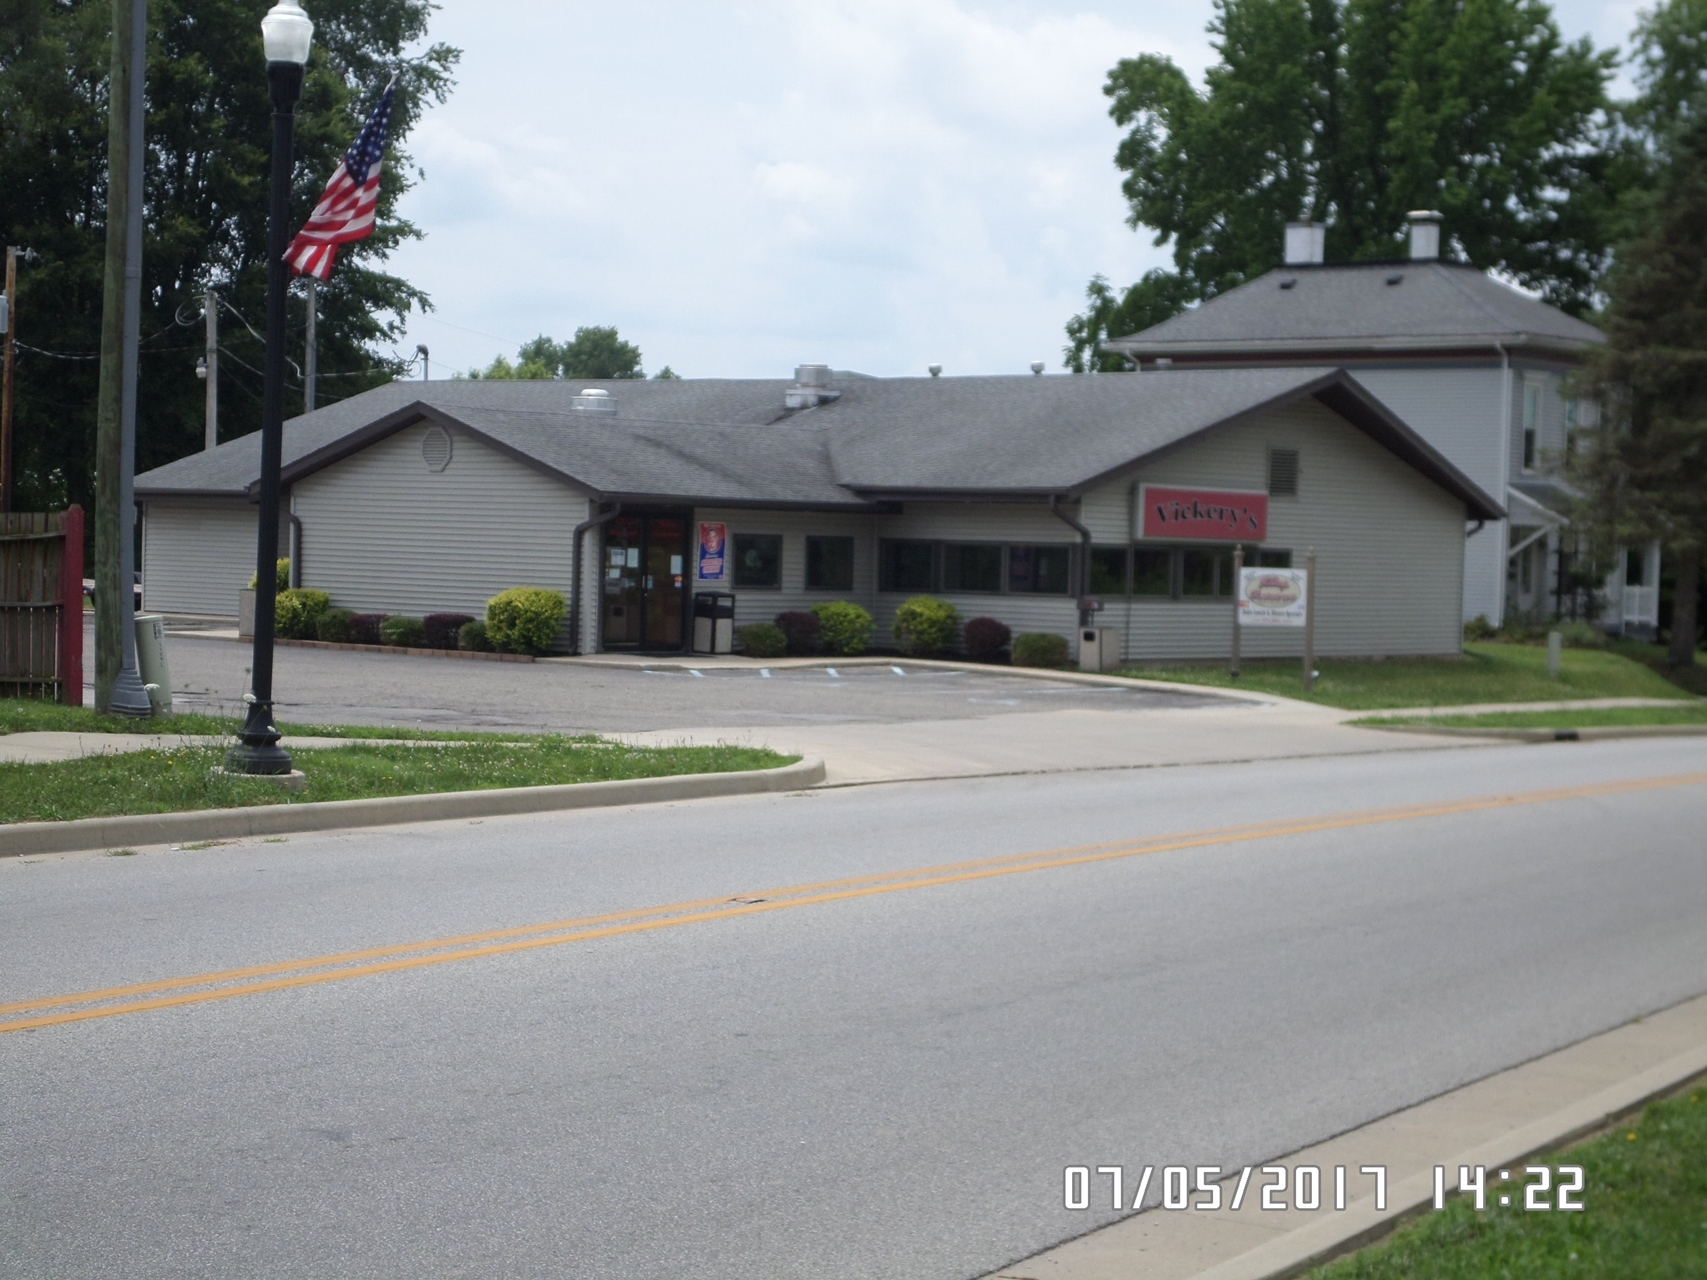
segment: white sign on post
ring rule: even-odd
[[[1242,568],[1240,575],[1238,598],[1238,624],[1247,627],[1261,626],[1302,627],[1306,626],[1308,573],[1304,570],[1285,568]]]

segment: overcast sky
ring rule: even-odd
[[[581,324],[614,324],[642,349],[648,374],[667,364],[685,376],[785,377],[801,361],[883,375],[920,374],[934,360],[951,373],[1021,373],[1034,358],[1060,369],[1064,321],[1081,307],[1085,283],[1097,271],[1124,285],[1167,255],[1126,226],[1112,154],[1119,138],[1099,89],[1118,58],[1159,51],[1198,77],[1209,61],[1207,0],[1139,4],[1091,0],[443,0],[430,34],[465,51],[452,97],[419,124],[408,145],[426,176],[402,209],[427,235],[394,255],[394,269],[432,295],[437,310],[413,317],[405,351],[428,344],[435,378],[488,361],[540,333],[566,339]],[[1571,0],[1556,6],[1564,33],[1616,45],[1629,33],[1637,3]]]

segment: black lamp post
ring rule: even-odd
[[[280,734],[274,722],[272,695],[286,332],[287,265],[284,258],[288,241],[295,104],[299,100],[314,24],[294,0],[279,0],[262,20],[273,125],[262,427],[262,455],[251,693],[246,721],[226,761],[229,771],[249,774],[282,775],[292,772],[292,759],[279,744]]]

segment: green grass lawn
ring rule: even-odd
[[[1307,1273],[1310,1280],[1555,1280],[1575,1276],[1597,1280],[1689,1280],[1707,1277],[1707,1092],[1698,1086],[1686,1094],[1647,1106],[1639,1121],[1571,1150],[1533,1160],[1556,1169],[1561,1163],[1582,1165],[1585,1175],[1582,1213],[1525,1212],[1519,1207],[1500,1209],[1491,1193],[1485,1211],[1477,1214],[1468,1200],[1450,1198],[1444,1211],[1427,1213],[1380,1244]],[[1455,1185],[1456,1171],[1448,1171],[1449,1185]],[[1498,1175],[1489,1171],[1490,1188]]]
[[[69,707],[39,700],[0,698],[0,734],[45,731],[61,731],[93,733],[206,735],[230,738],[240,729],[241,719],[180,712],[166,717],[138,719],[98,714],[92,709]],[[498,733],[461,730],[434,730],[412,727],[293,724],[280,721],[278,727],[287,735],[324,737],[458,741],[528,741],[538,735],[522,733]]]
[[[40,764],[0,763],[0,823],[70,819],[109,815],[174,812],[253,805],[294,803],[761,769],[781,766],[793,760],[767,750],[726,746],[632,748],[587,737],[537,736],[525,742],[490,742],[426,747],[360,746],[292,751],[294,764],[308,776],[307,790],[291,793],[269,782],[210,774],[224,759],[224,748],[200,747],[166,751],[151,750]]]
[[[1243,689],[1292,697],[1346,709],[1371,709],[1638,696],[1683,699],[1690,695],[1635,659],[1607,650],[1570,649],[1563,652],[1560,678],[1546,676],[1546,647],[1500,643],[1470,643],[1462,658],[1367,660],[1320,659],[1316,665],[1321,674],[1310,694],[1303,693],[1299,661],[1294,659],[1245,661],[1242,678],[1233,681],[1224,665],[1161,665],[1123,668],[1118,675]]]
[[[1660,725],[1707,725],[1707,702],[1696,701],[1670,706],[1657,706],[1495,713],[1417,717],[1365,718],[1352,723],[1377,726],[1398,724],[1466,728],[1573,728]]]

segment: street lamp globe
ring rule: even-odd
[[[269,63],[291,63],[300,67],[306,64],[309,54],[314,27],[306,12],[293,0],[279,0],[261,21],[265,54]]]

